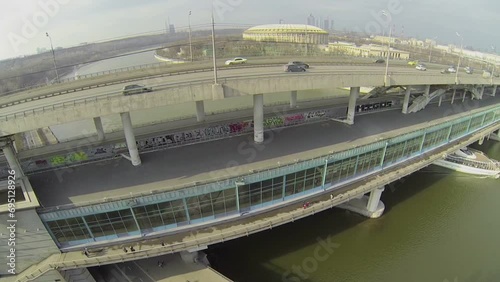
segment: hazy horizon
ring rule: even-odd
[[[306,24],[308,16],[312,14],[316,19],[327,19],[334,20],[334,30],[362,31],[367,35],[381,33],[388,34],[389,24],[394,27],[393,34],[397,36],[413,37],[421,39],[432,39],[437,37],[438,43],[460,45],[461,38],[456,35],[456,31],[463,36],[463,45],[486,51],[494,51],[500,44],[500,37],[493,30],[500,22],[495,11],[500,11],[500,4],[491,0],[479,0],[472,5],[470,1],[458,0],[454,1],[408,0],[340,0],[334,1],[316,0],[316,5],[296,0],[274,2],[259,0],[213,0],[215,21],[218,26],[232,27],[279,23]],[[187,28],[189,13],[193,30],[210,25],[212,0],[173,0],[167,1],[153,0],[145,2],[126,0],[119,2],[108,0],[21,0],[4,3],[4,9],[0,13],[0,32],[4,40],[0,41],[0,60],[25,55],[35,54],[38,47],[50,50],[50,42],[45,33],[49,33],[54,47],[72,47],[84,42],[91,43],[164,30],[168,19],[178,31]],[[389,16],[382,15],[382,10],[386,11]]]

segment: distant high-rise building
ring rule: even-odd
[[[175,34],[175,28],[174,24],[170,24],[169,27],[169,33],[171,34]]]
[[[309,25],[313,25],[314,27],[315,23],[315,19],[313,15],[311,13],[310,15],[307,19],[307,24]]]
[[[334,20],[331,20],[330,23],[330,30],[334,30]]]
[[[328,19],[325,19],[323,25],[323,29],[328,30],[330,30],[329,21]]]

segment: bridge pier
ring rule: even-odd
[[[104,131],[101,119],[100,117],[94,117],[93,119],[97,134],[97,140],[99,141],[103,141],[105,138]]]
[[[0,147],[2,150],[9,166],[9,168],[15,171],[16,178],[20,178],[24,177],[24,172],[23,172],[20,164],[12,145],[13,145],[13,141],[10,136],[8,136],[0,138]]]
[[[296,108],[297,106],[297,91],[295,90],[293,91],[291,91],[290,102],[290,108]]]
[[[456,89],[453,89],[452,99],[451,100],[451,104],[453,104],[455,97],[456,93]]]
[[[196,111],[197,121],[200,122],[205,121],[204,101],[196,101]]]
[[[429,97],[430,91],[430,89],[431,85],[427,85],[425,86],[424,95],[425,97]]]
[[[359,96],[360,91],[360,87],[351,87],[350,89],[350,93],[349,100],[347,118],[346,123],[350,125],[354,124],[355,109],[356,105],[356,101]]]
[[[263,110],[263,94],[258,94],[253,96],[254,108],[254,141],[258,144],[263,142],[264,140],[264,134],[263,121],[264,117]]]
[[[129,112],[123,112],[125,113],[120,113],[121,118],[125,135],[126,141],[130,156],[130,160],[134,166],[138,166],[141,165],[141,160],[138,151],[134,133],[133,132],[132,124],[130,114]]]
[[[495,97],[497,90],[497,86],[496,84],[493,88],[492,92],[492,96]]]
[[[480,91],[480,94],[479,99],[482,99],[485,89],[485,87],[483,84]]]
[[[407,114],[408,112],[409,101],[411,92],[411,86],[407,86],[407,87],[404,98],[402,112],[403,114]]]
[[[361,195],[352,199],[348,202],[338,205],[337,207],[354,212],[369,218],[377,218],[381,216],[385,210],[385,206],[381,200],[380,202],[380,198],[385,188],[382,186],[371,191],[369,196],[365,195]]]
[[[462,102],[466,101],[465,100],[466,95],[467,91],[467,90],[464,89],[462,97]]]
[[[440,107],[442,103],[442,99],[444,94],[439,97],[438,107]]]

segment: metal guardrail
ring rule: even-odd
[[[97,102],[97,100],[108,99],[115,96],[122,96],[122,90],[113,91],[88,98],[81,98],[73,100],[69,102],[62,102],[48,106],[43,106],[6,115],[0,116],[0,119],[7,121],[11,118],[24,117],[30,114],[35,114],[35,112],[49,110],[55,110],[60,107],[64,108],[66,104],[74,106],[78,103],[88,103],[86,101]],[[211,77],[210,78],[202,79],[185,82],[170,83],[155,85],[151,85],[154,87],[165,87],[163,88],[158,88],[155,90],[160,90],[171,87],[177,87],[185,85],[197,85],[206,83],[212,81]],[[223,83],[227,83],[229,81],[245,78],[268,78],[271,76],[283,76],[283,73],[278,73],[274,74],[270,74],[262,75],[258,74],[254,75],[234,76],[223,78],[219,78],[219,81],[223,81]],[[56,93],[51,95],[43,95],[35,99],[36,98],[22,100],[21,102],[26,102],[59,95],[62,93]],[[357,71],[355,75],[381,75],[379,74],[375,74],[371,71]],[[329,75],[342,71],[330,71],[328,72],[315,72],[314,75]],[[188,73],[199,72],[201,71],[185,71],[177,74],[183,74]],[[391,72],[391,74],[403,74],[406,72]],[[423,74],[419,76],[435,76],[431,74]],[[173,74],[165,74],[160,76],[169,76]],[[151,78],[158,77],[158,76],[151,76]],[[257,68],[262,66],[253,66]]]

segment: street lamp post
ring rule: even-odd
[[[213,0],[212,2],[212,11],[211,15],[212,31],[212,39],[213,57],[214,76],[214,84],[218,84],[217,72],[216,59],[215,40],[215,25],[214,21],[213,4]]]
[[[387,56],[385,72],[384,83],[385,86],[388,86],[388,80],[387,82],[388,74],[388,70],[390,55],[390,45],[392,33],[392,27],[388,27],[390,28],[389,33],[388,47],[387,52]]]
[[[455,84],[458,84],[458,75],[460,67],[461,59],[463,52],[463,37],[457,32],[456,31],[456,35],[461,38],[461,46],[460,51],[461,49],[458,61],[458,63],[456,71]]]
[[[58,73],[57,68],[55,54],[53,47],[52,41],[50,36],[49,36],[48,32],[46,32],[46,36],[49,38],[51,46],[51,49],[53,57],[54,68],[56,76],[56,82],[58,83],[60,82]]]
[[[429,47],[430,51],[429,56],[429,63],[431,63],[431,59],[433,46],[432,45],[433,41],[437,39],[437,37],[434,37],[432,41],[430,42]]]
[[[189,38],[190,54],[190,61],[193,62],[193,58],[192,45],[191,28],[190,19],[191,13],[191,9],[189,12],[188,18],[189,34]]]

